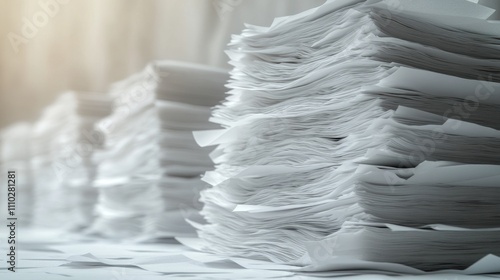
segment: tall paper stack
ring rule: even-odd
[[[75,219],[79,220],[80,226],[74,229],[78,230],[89,227],[93,222],[95,218],[95,206],[97,202],[98,191],[93,184],[96,177],[98,163],[93,160],[93,155],[103,147],[104,141],[103,135],[97,130],[96,125],[100,120],[112,113],[112,104],[109,95],[85,92],[79,92],[76,94],[77,104],[76,108],[79,118],[77,137],[76,152],[81,158],[80,166],[82,171],[77,174],[74,172],[67,174],[65,181],[72,187],[77,189],[78,194],[74,211],[76,216]]]
[[[92,186],[94,165],[90,160],[93,153],[99,146],[101,140],[97,139],[93,129],[93,123],[110,112],[110,103],[106,96],[90,93],[83,93],[69,92],[61,95],[52,105],[45,109],[41,117],[34,125],[33,138],[33,154],[32,163],[35,193],[34,210],[34,225],[39,226],[59,227],[77,230],[88,226],[94,218],[93,209],[96,201],[96,193]]]
[[[112,238],[122,238],[144,236],[151,238],[170,238],[176,236],[187,236],[195,234],[193,227],[187,223],[187,218],[201,223],[199,195],[200,190],[205,188],[206,184],[199,179],[203,172],[214,169],[208,154],[212,149],[200,148],[193,139],[192,130],[216,128],[215,124],[209,124],[210,108],[223,100],[224,84],[229,77],[226,71],[215,68],[193,64],[170,61],[159,61],[151,64],[143,71],[115,85],[111,93],[115,100],[115,111],[110,117],[102,121],[99,126],[104,133],[106,141],[105,150],[96,157],[101,162],[96,183],[100,191],[98,208],[99,220],[94,224],[93,231]]]
[[[199,192],[206,188],[207,184],[201,180],[201,175],[208,170],[213,170],[213,164],[208,155],[213,149],[199,147],[193,138],[192,131],[221,128],[215,124],[209,122],[211,108],[219,103],[224,97],[225,90],[224,86],[229,77],[227,71],[209,66],[173,61],[161,61],[153,64],[150,69],[154,78],[157,82],[155,89],[156,99],[155,104],[158,114],[160,126],[160,132],[158,140],[159,150],[159,161],[161,172],[158,184],[164,204],[164,210],[157,215],[150,217],[150,228],[147,229],[149,234],[160,237],[188,236],[196,234],[194,228],[186,222],[186,219],[198,222],[204,222],[199,213],[202,205],[199,201]]]
[[[270,27],[247,26],[241,35],[233,37],[228,53],[233,67],[226,102],[213,112],[213,120],[226,128],[218,131],[198,132],[195,137],[202,146],[219,145],[211,156],[217,164],[215,172],[208,172],[203,179],[214,187],[202,193],[203,213],[209,224],[197,226],[206,244],[205,249],[216,253],[269,260],[281,263],[322,266],[343,258],[380,262],[393,262],[424,270],[466,267],[488,254],[500,254],[498,191],[494,188],[499,157],[500,122],[495,116],[500,108],[500,23],[485,20],[495,11],[467,1],[435,1],[343,0],[329,1],[319,7],[294,16],[276,19]],[[430,169],[436,171],[435,175],[427,176]]]
[[[96,209],[98,217],[90,231],[106,237],[115,238],[135,237],[141,234],[144,228],[144,218],[148,215],[161,211],[162,203],[158,189],[156,185],[158,177],[159,169],[157,158],[158,151],[156,140],[159,130],[154,106],[153,81],[145,70],[113,85],[110,92],[114,107],[112,114],[97,124],[98,130],[102,133],[104,140],[104,146],[102,150],[94,155],[94,160],[99,163],[95,185],[99,191],[99,197]]]

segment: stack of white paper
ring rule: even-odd
[[[34,224],[38,226],[57,226],[70,229],[78,229],[89,226],[93,219],[93,210],[96,200],[96,193],[92,186],[95,165],[91,160],[92,153],[101,145],[102,139],[95,133],[93,125],[96,121],[110,112],[110,104],[108,98],[97,94],[69,92],[60,96],[52,105],[45,109],[41,117],[34,125],[32,148],[33,155],[32,162],[34,191]]]
[[[224,98],[224,84],[229,77],[226,71],[210,67],[186,63],[167,61],[159,61],[151,64],[142,72],[114,85],[110,93],[116,102],[113,114],[98,124],[105,137],[105,149],[95,157],[100,163],[96,184],[99,189],[98,219],[92,230],[102,235],[115,238],[136,237],[143,234],[149,237],[167,237],[193,235],[195,230],[184,220],[188,218],[200,222],[202,217],[198,214],[201,207],[199,200],[199,193],[207,184],[199,179],[203,172],[213,169],[213,164],[208,155],[212,149],[200,148],[193,139],[192,130],[218,128],[215,124],[209,123],[210,109]]]
[[[81,156],[82,176],[78,176],[75,172],[71,172],[65,176],[69,185],[78,188],[79,197],[77,197],[76,206],[74,210],[82,227],[87,227],[91,225],[95,217],[95,206],[97,202],[98,191],[93,184],[96,177],[98,162],[93,160],[93,155],[103,148],[104,140],[104,135],[97,129],[96,124],[102,119],[110,114],[112,110],[112,105],[110,97],[106,94],[102,94],[83,92],[76,93],[77,105],[77,112],[80,119],[78,126],[76,152]]]
[[[499,254],[500,235],[496,232],[498,212],[492,181],[476,181],[475,172],[491,171],[488,176],[493,177],[495,165],[499,163],[500,123],[496,117],[499,107],[500,23],[485,21],[495,11],[467,1],[439,1],[337,0],[295,16],[276,19],[269,28],[248,26],[241,35],[233,37],[228,53],[233,67],[226,103],[214,110],[212,120],[226,129],[198,132],[195,136],[202,146],[219,145],[211,155],[217,165],[215,171],[206,173],[204,180],[214,187],[202,193],[203,213],[209,225],[196,225],[200,235],[207,243],[206,250],[223,254],[265,259],[283,263],[321,265],[337,256],[345,255],[363,260],[395,262],[426,270],[465,267],[489,253]],[[455,232],[425,230],[425,237],[419,230],[411,239],[383,228],[381,223],[418,227],[434,223],[447,224],[460,228]],[[426,171],[434,164],[459,166],[428,182],[412,181],[413,176],[426,176]],[[393,193],[393,182],[372,182],[366,170],[371,164],[374,169],[369,172],[382,178],[384,169],[401,175]],[[476,238],[484,236],[484,243],[473,244],[468,227],[479,228]],[[461,185],[451,178],[460,173],[469,184]],[[314,254],[316,248],[326,247],[328,252],[321,257]],[[384,247],[397,234],[398,245]],[[472,198],[475,193],[472,189],[484,191],[483,195]],[[349,237],[357,247],[344,246]],[[434,211],[443,211],[443,216],[435,215]],[[397,211],[407,206],[408,211]]]
[[[99,163],[95,185],[99,191],[99,197],[96,209],[98,217],[90,232],[113,238],[131,237],[136,236],[143,232],[144,226],[144,218],[151,213],[161,211],[162,202],[156,185],[159,171],[156,140],[159,130],[154,103],[154,95],[153,91],[154,81],[146,70],[145,70],[111,86],[110,93],[114,106],[112,114],[98,123],[97,128],[102,133],[104,140],[103,149],[94,155],[94,160]]]
[[[198,147],[191,132],[195,130],[211,129],[220,127],[208,121],[212,107],[219,103],[223,99],[225,90],[224,85],[229,77],[227,71],[216,68],[194,64],[171,61],[161,61],[153,64],[149,69],[153,78],[156,82],[155,92],[157,100],[155,104],[159,119],[160,131],[158,138],[160,174],[158,185],[163,199],[163,211],[155,215],[150,216],[148,234],[160,237],[167,237],[191,235],[195,233],[193,227],[187,223],[186,219],[202,222],[201,217],[198,213],[201,208],[199,200],[199,194],[201,190],[206,188],[206,183],[199,178],[205,171],[213,169],[213,164],[208,155],[213,149]]]

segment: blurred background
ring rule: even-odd
[[[149,61],[161,59],[172,59],[229,68],[224,51],[231,35],[240,33],[246,23],[261,25],[270,25],[275,17],[293,14],[323,4],[323,0],[111,0],[0,0],[0,129],[16,121],[32,121],[39,116],[43,108],[52,103],[62,91],[69,90],[105,92],[109,85],[143,69]]]

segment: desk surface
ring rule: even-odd
[[[236,259],[229,259],[195,251],[173,240],[167,240],[162,243],[115,242],[41,229],[25,229],[18,233],[19,238],[16,254],[16,274],[6,270],[5,255],[6,244],[2,244],[2,262],[0,273],[0,279],[6,280],[27,279],[47,279],[124,280],[172,279],[318,279],[327,278],[300,274],[292,271],[282,270],[280,266],[258,261],[240,261]],[[453,275],[449,274],[426,276],[392,276],[372,274],[358,275],[353,275],[349,272],[337,272],[335,279],[447,279],[451,280],[464,279],[491,279],[500,278],[500,275],[478,276]]]

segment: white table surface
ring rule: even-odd
[[[6,243],[1,245],[1,251],[0,280],[30,279],[48,279],[125,280],[172,279],[302,279],[327,279],[324,277],[297,274],[289,271],[254,269],[246,269],[233,262],[207,254],[194,251],[172,240],[166,243],[113,242],[109,240],[90,238],[83,238],[78,235],[39,229],[25,229],[18,233],[17,262],[15,274],[6,270],[6,260],[5,255]],[[452,280],[465,279],[500,279],[500,275],[474,276],[454,275],[450,274],[417,276],[412,275],[392,276],[372,274],[368,275],[354,275],[346,276],[343,272],[333,279],[444,279]]]

